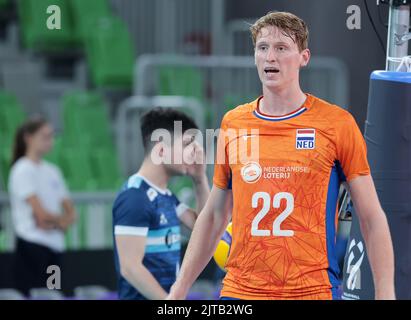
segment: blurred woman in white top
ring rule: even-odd
[[[64,233],[75,220],[75,214],[74,207],[65,184],[64,179],[59,168],[43,159],[44,155],[48,153],[53,147],[53,128],[44,118],[34,118],[29,120],[20,127],[16,133],[13,154],[12,165],[9,178],[9,189],[12,217],[16,235],[15,274],[16,288],[27,296],[30,289],[45,287],[48,279],[47,268],[51,265],[60,266],[61,253],[64,249]]]

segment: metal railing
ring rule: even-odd
[[[213,17],[211,9],[211,1],[197,0],[110,0],[114,10],[126,23],[130,31],[138,54],[152,53],[197,54],[201,54],[202,51],[207,50],[210,44],[212,23]]]

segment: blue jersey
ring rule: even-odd
[[[122,188],[115,201],[113,207],[113,229],[114,237],[120,235],[143,236],[147,237],[143,264],[151,273],[165,290],[169,292],[171,286],[175,281],[177,273],[179,269],[180,257],[180,223],[178,216],[184,212],[188,207],[181,203],[169,190],[163,190],[157,187],[141,176],[135,174],[129,178]],[[119,299],[145,299],[145,297],[134,288],[120,273],[119,259],[115,241],[114,242],[114,251],[115,265],[118,277]]]

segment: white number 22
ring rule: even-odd
[[[273,226],[272,235],[276,236],[280,236],[289,237],[294,235],[294,231],[290,230],[281,230],[280,226],[283,221],[291,214],[294,208],[294,198],[291,193],[283,192],[275,194],[273,201],[273,208],[279,208],[282,199],[285,199],[287,203],[286,209],[274,220]],[[263,230],[258,228],[259,221],[260,222],[270,210],[271,197],[269,193],[263,192],[255,192],[252,197],[252,208],[257,208],[259,199],[263,199],[263,206],[262,208],[255,217],[252,222],[251,235],[256,236],[270,236],[271,234],[270,230]]]

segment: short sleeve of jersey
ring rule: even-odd
[[[213,184],[221,189],[227,189],[231,188],[231,173],[229,165],[228,157],[227,152],[227,124],[226,126],[227,120],[225,115],[222,121],[217,141],[217,147],[215,160],[214,171]]]
[[[367,147],[363,136],[355,120],[351,114],[347,113],[343,120],[337,122],[337,157],[347,181],[349,181],[359,176],[368,175],[370,174],[370,170],[367,158]]]
[[[180,202],[178,198],[173,194],[174,202],[175,200],[176,209],[176,213],[177,217],[179,217],[186,212],[186,210],[190,209],[190,207],[184,203]]]
[[[130,188],[120,193],[114,203],[113,208],[113,214],[114,234],[119,235],[146,236],[148,232],[151,220],[150,202],[146,194],[143,190],[135,188]]]

